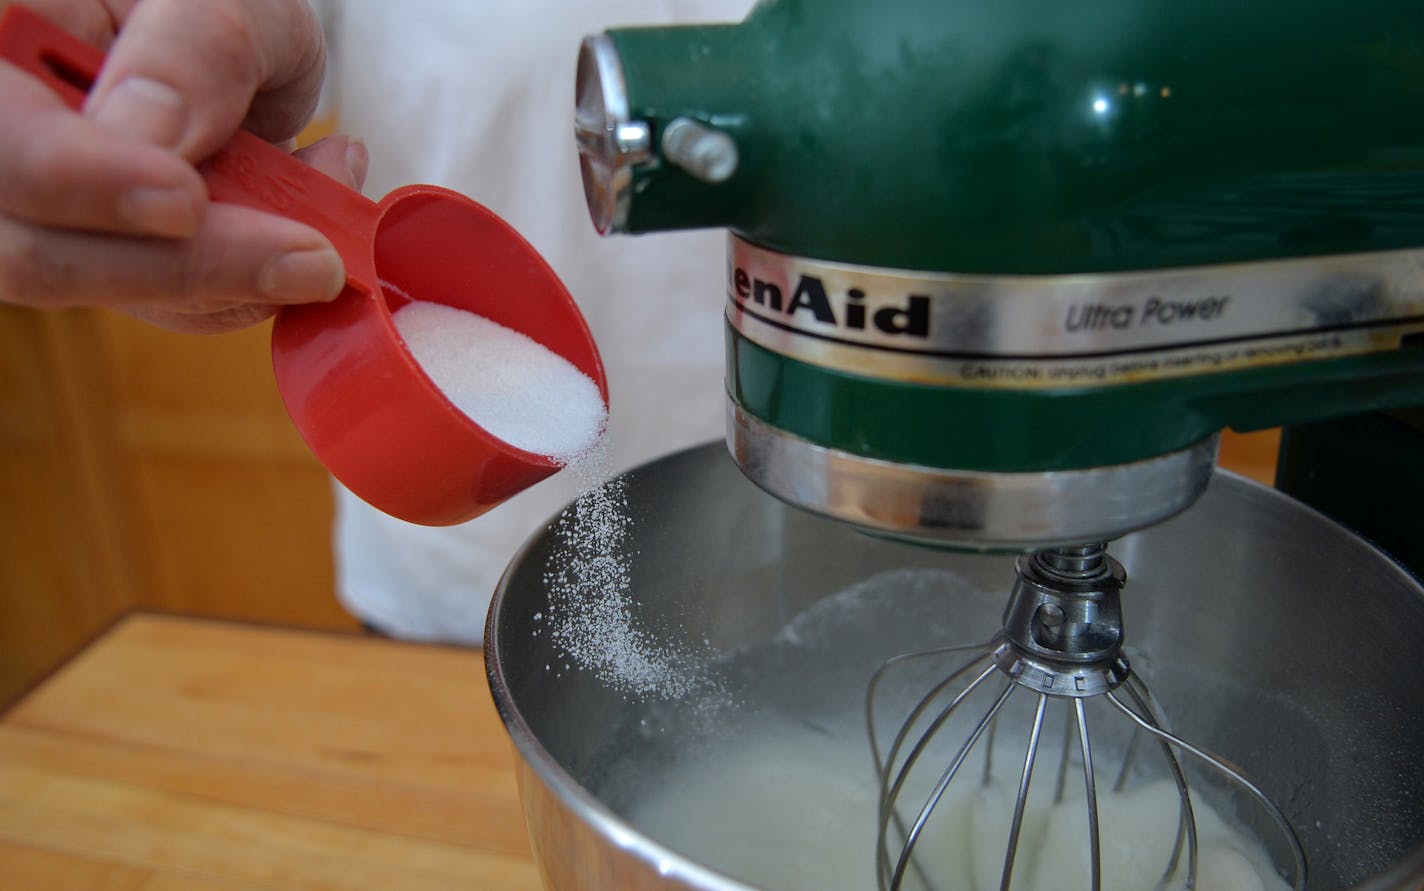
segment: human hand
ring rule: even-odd
[[[341,290],[345,273],[339,257],[321,233],[300,223],[249,208],[211,202],[195,165],[225,143],[240,125],[272,143],[287,144],[314,110],[323,73],[324,49],[316,16],[303,0],[29,0],[28,6],[109,54],[81,113],[71,110],[47,86],[0,62],[0,300],[36,307],[106,305],[176,331],[213,332],[244,327],[269,317],[280,305],[332,299]],[[339,135],[296,153],[304,162],[357,189],[367,168],[363,144]]]

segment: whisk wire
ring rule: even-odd
[[[1165,891],[1180,865],[1184,842],[1187,854],[1187,874],[1184,886],[1185,891],[1195,891],[1198,860],[1195,815],[1185,775],[1171,746],[1159,739],[1159,746],[1179,795],[1179,811],[1178,824],[1173,849],[1166,868],[1156,884],[1157,891]],[[1159,729],[1165,729],[1165,722],[1158,717],[1151,707],[1151,693],[1134,678],[1134,683],[1124,683],[1124,687],[1150,723]]]
[[[983,767],[981,781],[981,787],[987,788],[992,783],[994,761],[993,755],[999,722],[997,717],[989,724],[988,735],[984,750]]]
[[[1074,737],[1074,722],[1065,719],[1063,726],[1063,738],[1061,747],[1053,801],[1055,805],[1060,804],[1064,798],[1071,759],[1070,754]]]
[[[904,846],[900,851],[900,858],[890,879],[890,891],[898,891],[904,879],[904,873],[914,855],[914,846],[918,843],[931,814],[938,805],[963,764],[987,727],[1017,688],[1008,682],[994,703],[977,724],[940,778],[929,798],[924,804],[904,840]],[[948,718],[948,712],[956,708],[979,685],[989,678],[997,669],[990,665],[962,694],[954,697],[954,701],[940,717],[939,723]],[[893,814],[895,801],[900,789],[911,770],[908,762],[896,780],[896,786],[891,794],[887,807]],[[932,733],[927,733],[920,742],[914,751],[914,756],[923,751]],[[882,841],[886,832],[886,820],[881,816],[880,825],[880,837]]]
[[[1040,693],[1038,699],[1026,752],[1013,814],[1000,886],[1000,891],[1009,891],[1030,787],[1048,700],[1047,695]]]
[[[1135,764],[1142,735],[1135,733],[1130,736],[1119,770],[1112,789],[1113,793],[1120,793],[1125,789],[1132,769]]]
[[[1083,764],[1088,821],[1091,887],[1092,891],[1101,891],[1101,875],[1099,822],[1093,760],[1084,703],[1083,699],[1074,699],[1073,703],[1078,733],[1078,738]],[[1065,741],[1065,753],[1068,748]]]
[[[988,655],[989,643],[936,648],[901,654],[886,660],[877,667],[868,684],[865,702],[866,724],[873,758],[878,771],[886,781],[896,753],[913,726],[934,699],[977,663]],[[923,696],[900,727],[888,757],[882,761],[875,727],[874,704],[877,688],[887,672],[894,667],[908,661],[946,655],[966,651],[978,651],[978,655],[952,673]]]
[[[893,806],[899,795],[899,785],[890,790],[890,775],[899,752],[911,730],[932,702],[946,689],[986,657],[989,644],[980,644],[947,646],[901,654],[885,661],[874,672],[868,685],[865,706],[867,732],[880,787],[883,791],[878,806],[877,819],[880,831],[876,859],[876,874],[883,887],[884,876],[890,872],[889,854],[885,838],[889,823],[893,821],[902,839],[908,834],[898,810]],[[890,669],[910,661],[948,655],[965,651],[978,651],[978,655],[958,668],[921,698],[901,725],[886,757],[882,761],[874,714],[876,694],[880,683]],[[939,722],[930,726],[937,727],[984,678],[980,677],[946,708]],[[933,885],[922,869],[916,865],[916,871],[927,891],[933,891]],[[900,782],[919,755],[912,753],[912,760],[908,760]],[[922,738],[922,742],[929,738],[933,730]]]
[[[912,770],[940,727],[948,720],[961,703],[971,695],[981,684],[995,673],[993,665],[988,667],[946,705],[930,724],[906,757],[892,785],[890,779],[896,760],[912,726],[928,705],[943,689],[982,660],[982,656],[965,664],[917,704],[912,713],[912,720],[906,722],[897,734],[883,764],[879,762],[879,755],[875,755],[883,786],[888,783],[888,793],[882,798],[879,817],[882,833],[887,826],[887,817],[893,815],[898,822],[898,813],[894,807],[903,786]],[[872,750],[876,749],[872,730]]]
[[[1140,715],[1124,703],[1112,691],[1108,695],[1109,700],[1131,720],[1144,730],[1164,743],[1191,753],[1224,775],[1254,798],[1277,827],[1286,841],[1293,860],[1292,887],[1298,891],[1304,891],[1306,879],[1306,865],[1303,848],[1286,818],[1264,792],[1224,759],[1186,740],[1160,728],[1150,717],[1150,710],[1132,687],[1127,686],[1128,694],[1143,708],[1146,715]]]

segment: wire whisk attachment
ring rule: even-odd
[[[868,683],[865,718],[880,789],[875,867],[880,891],[958,891],[940,884],[930,859],[917,854],[933,815],[948,799],[996,784],[994,763],[1014,741],[1002,739],[1011,699],[1027,696],[1032,710],[1003,837],[1004,853],[998,880],[999,891],[1010,891],[1029,813],[1029,791],[1044,743],[1051,705],[1063,705],[1062,737],[1053,796],[1054,807],[1077,801],[1072,786],[1079,786],[1086,822],[1081,832],[1087,855],[1087,889],[1103,888],[1103,834],[1098,771],[1087,704],[1097,699],[1127,723],[1112,730],[1127,740],[1110,790],[1123,793],[1145,742],[1159,751],[1176,798],[1176,832],[1155,889],[1196,889],[1200,870],[1200,820],[1182,758],[1190,756],[1222,783],[1256,804],[1271,832],[1278,858],[1289,864],[1287,882],[1297,891],[1305,889],[1306,861],[1300,842],[1280,808],[1257,786],[1226,760],[1172,732],[1152,695],[1124,655],[1120,594],[1127,577],[1121,564],[1106,553],[1106,544],[1038,551],[1021,557],[1001,629],[985,644],[941,648],[899,655],[881,664]],[[887,675],[915,664],[963,658],[906,710],[887,748],[875,726],[882,684]],[[979,713],[965,706],[970,700],[989,703]],[[973,819],[987,819],[988,806],[976,809]]]

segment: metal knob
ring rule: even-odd
[[[660,144],[664,155],[669,161],[699,180],[711,184],[725,182],[735,173],[740,159],[736,143],[726,134],[686,117],[679,117],[670,122],[663,130]]]

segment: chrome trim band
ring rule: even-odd
[[[1162,521],[1191,505],[1203,493],[1214,468],[1218,439],[1215,435],[1180,451],[1132,463],[1087,469],[1044,472],[1003,472],[959,470],[893,463],[824,447],[766,424],[728,399],[727,438],[729,451],[746,476],[770,494],[804,509],[886,535],[927,544],[989,550],[1024,550],[1108,540]]]
[[[1131,673],[1130,664],[1126,656],[1120,654],[1105,664],[1095,664],[1070,667],[1053,663],[1026,653],[1007,640],[1000,640],[991,655],[994,664],[1005,674],[1020,685],[1039,693],[1076,698],[1089,698],[1114,690],[1124,682]]]
[[[726,318],[742,336],[776,353],[819,366],[897,381],[980,388],[1047,389],[1136,382],[1400,349],[1407,335],[1424,333],[1424,249],[1136,272],[1043,276],[979,276],[896,270],[801,258],[769,250],[730,235]]]

